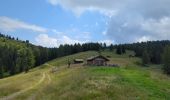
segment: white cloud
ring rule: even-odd
[[[140,38],[135,41],[137,42],[142,42],[151,41],[152,40],[151,37],[147,36],[144,36],[140,37]]]
[[[67,10],[70,10],[79,16],[86,11],[97,11],[111,18],[106,22],[107,28],[106,26],[107,31],[102,33],[108,36],[110,40],[111,39],[115,40],[116,44],[117,43],[136,42],[137,38],[139,41],[154,40],[158,40],[169,39],[170,35],[170,0],[109,0],[105,1],[101,0],[48,0],[49,3],[55,6],[55,5],[59,5],[63,8]]]
[[[47,0],[50,4],[55,5],[57,5],[59,3],[55,0]]]
[[[77,40],[72,39],[67,36],[63,36],[61,40],[60,38],[61,44],[71,44],[80,43],[81,44],[85,42]]]
[[[110,0],[106,2],[103,2],[103,0],[48,0],[49,3],[55,6],[55,5],[59,5],[61,6],[65,9],[73,11],[75,14],[79,16],[84,12],[88,10],[89,11],[98,11],[103,14],[105,14],[105,15],[110,17],[116,14],[117,13],[117,9],[115,9],[115,6],[120,5],[122,4],[115,3],[115,0]]]
[[[59,45],[64,44],[71,44],[80,43],[81,44],[86,42],[88,41],[83,41],[72,39],[69,37],[64,35],[58,38],[50,37],[49,38],[48,34],[40,34],[35,38],[36,44],[47,47],[59,47]]]
[[[98,42],[101,43],[106,43],[107,47],[108,46],[115,43],[114,41],[110,40],[102,40]]]
[[[50,4],[55,6],[58,5],[59,5],[65,9],[73,11],[75,14],[80,15],[84,12],[87,11],[99,11],[99,12],[111,17],[115,15],[119,14],[119,12],[122,12],[127,14],[131,13],[140,13],[145,16],[159,17],[165,14],[165,15],[169,15],[170,11],[168,10],[170,10],[169,6],[170,2],[169,0],[134,0],[109,0],[105,1],[101,0],[47,0]]]
[[[36,41],[38,45],[44,46],[47,47],[58,47],[59,46],[58,41],[57,39],[50,37],[46,34],[39,34],[38,37],[35,38]]]
[[[39,26],[26,23],[16,19],[12,19],[7,17],[0,17],[0,29],[7,32],[11,31],[20,30],[18,29],[30,30],[36,32],[45,32],[43,33],[47,32],[47,29]]]
[[[155,36],[159,37],[157,38],[168,39],[170,36],[170,17],[164,17],[158,20],[152,19],[150,19],[142,23],[142,29],[151,33]]]

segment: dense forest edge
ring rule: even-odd
[[[1,78],[17,74],[18,73],[24,72],[28,72],[30,68],[34,68],[44,63],[53,59],[81,52],[92,50],[97,51],[100,53],[100,51],[107,49],[114,52],[116,49],[116,53],[121,55],[122,54],[126,53],[126,50],[130,50],[135,52],[135,55],[129,55],[129,57],[138,57],[142,58],[142,63],[145,67],[149,64],[162,64],[163,66],[163,70],[166,74],[170,74],[170,42],[169,40],[155,41],[139,42],[141,43],[124,44],[114,45],[112,44],[108,46],[104,43],[87,43],[81,44],[77,43],[73,45],[67,45],[69,44],[61,45],[58,47],[50,48],[39,46],[34,45],[30,43],[29,42],[28,40],[24,41],[17,38],[12,37],[8,35],[5,35],[0,33],[0,78]]]

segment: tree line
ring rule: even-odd
[[[160,41],[152,41],[137,43],[127,44],[123,44],[112,46],[109,47],[112,48],[116,48],[116,52],[117,54],[121,54],[123,53],[122,50],[124,51],[124,49],[131,50],[135,52],[135,56],[138,57],[142,58],[142,61],[143,65],[146,65],[150,63],[155,64],[163,64],[163,68],[164,72],[170,74],[170,41],[168,40],[164,40]]]
[[[12,75],[22,72],[28,72],[29,70],[30,69],[45,63],[46,62],[53,59],[64,56],[80,52],[82,52],[90,50],[94,50],[98,51],[103,49],[106,48],[106,44],[96,43],[87,43],[81,44],[77,43],[73,45],[67,45],[69,44],[61,45],[57,48],[58,47],[52,48],[48,48],[40,46],[36,46],[30,43],[29,42],[28,40],[24,41],[20,40],[17,38],[12,37],[8,35],[4,35],[0,33],[0,78],[1,78]]]
[[[1,78],[12,75],[22,72],[28,72],[29,70],[30,69],[45,63],[46,62],[56,58],[76,53],[81,52],[92,50],[98,51],[108,49],[112,52],[115,48],[117,54],[122,54],[126,53],[126,50],[131,50],[135,52],[135,56],[137,57],[141,57],[144,64],[152,63],[157,64],[164,64],[163,68],[165,72],[170,74],[170,47],[167,46],[170,45],[170,41],[151,41],[138,43],[126,44],[115,45],[111,44],[110,46],[106,46],[106,43],[87,43],[81,44],[77,43],[72,45],[64,44],[66,45],[60,45],[59,47],[49,48],[40,46],[36,46],[30,43],[29,42],[28,40],[24,41],[20,40],[17,38],[12,37],[8,35],[4,35],[0,33],[0,78]]]

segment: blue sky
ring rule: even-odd
[[[96,11],[97,12],[93,12],[87,11],[79,16],[75,15],[73,12],[63,9],[60,5],[54,6],[53,6],[46,0],[1,0],[0,3],[0,12],[1,19],[4,19],[13,21],[21,22],[26,24],[33,25],[47,29],[47,32],[35,31],[33,29],[19,28],[14,28],[11,30],[0,28],[2,33],[8,34],[13,36],[18,37],[21,39],[26,40],[26,39],[35,44],[46,46],[49,46],[47,45],[49,41],[48,40],[46,45],[46,43],[41,43],[40,44],[41,40],[37,41],[35,40],[39,37],[40,38],[44,36],[45,39],[46,35],[49,39],[52,38],[57,39],[55,40],[62,39],[62,37],[66,37],[70,39],[65,41],[63,40],[61,40],[61,41],[57,43],[51,43],[50,47],[51,46],[57,46],[62,43],[61,42],[66,43],[68,43],[67,41],[69,41],[74,40],[70,43],[74,43],[76,41],[84,42],[93,41],[93,42],[107,40],[107,36],[105,36],[101,33],[106,30],[106,21],[108,20],[107,16],[105,16]],[[51,41],[52,42],[57,42],[55,41]]]
[[[48,47],[55,47],[61,44],[69,44],[91,42],[106,42],[107,44],[114,43],[125,43],[138,42],[152,40],[170,40],[170,0],[124,0],[118,0],[120,1],[112,0],[107,0],[107,2],[102,0],[0,0],[0,32],[14,36],[24,40],[29,40],[31,43]]]

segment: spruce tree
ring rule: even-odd
[[[122,52],[123,54],[126,53],[126,50],[124,46],[122,46]]]
[[[170,46],[166,46],[164,50],[163,57],[163,64],[164,62],[163,70],[165,73],[170,74]]]
[[[112,51],[113,51],[113,45],[112,43],[109,47],[109,50]]]
[[[120,55],[122,54],[121,46],[118,46],[116,50],[116,53]]]
[[[149,63],[150,62],[150,58],[148,53],[146,49],[143,51],[142,59],[142,63],[145,65]]]
[[[0,78],[3,78],[4,74],[4,71],[2,61],[0,57]]]
[[[3,66],[0,66],[0,78],[3,78],[4,76],[4,71]]]
[[[31,69],[34,65],[35,63],[35,59],[33,53],[30,48],[26,48],[26,58],[24,62],[26,63],[25,66],[25,72],[28,72],[30,68]]]

